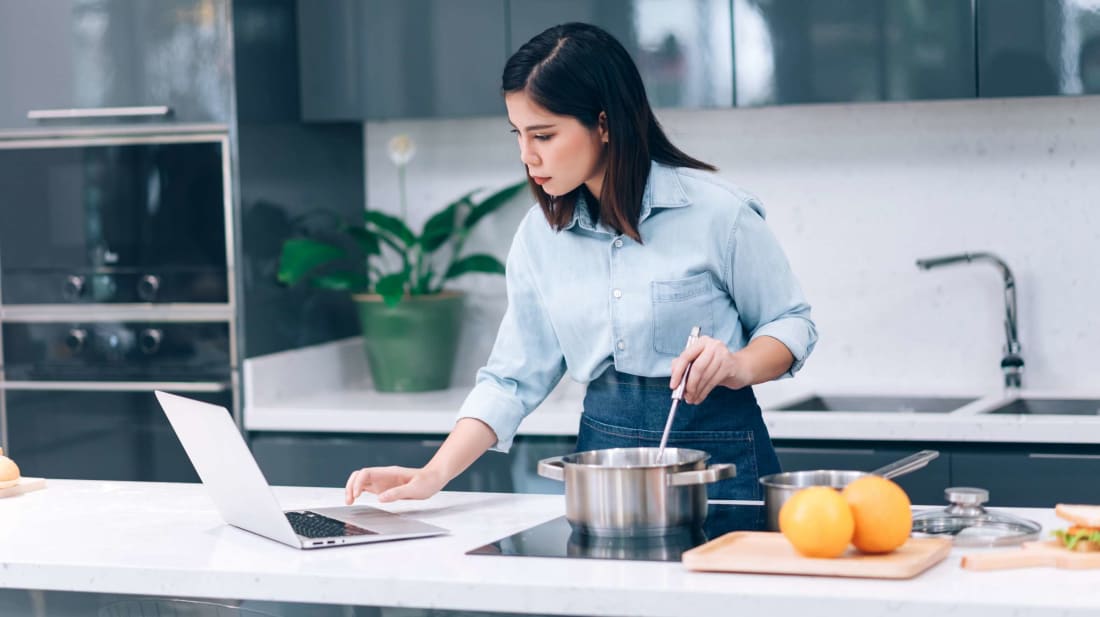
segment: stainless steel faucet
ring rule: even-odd
[[[922,271],[942,266],[966,262],[985,261],[993,263],[1001,272],[1004,282],[1005,322],[1006,343],[1001,364],[1006,388],[1020,388],[1022,384],[1022,377],[1024,362],[1018,337],[1017,320],[1017,306],[1014,276],[1006,263],[996,255],[986,252],[977,252],[921,259],[916,260],[916,264]]]

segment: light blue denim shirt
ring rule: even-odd
[[[508,305],[487,365],[478,371],[475,386],[459,410],[459,417],[477,418],[491,427],[499,440],[492,449],[507,451],[522,420],[544,400],[566,372],[579,383],[589,383],[612,365],[620,372],[646,377],[671,376],[671,363],[683,350],[692,325],[701,325],[702,334],[724,341],[732,352],[745,347],[754,337],[769,336],[781,341],[796,358],[787,376],[800,368],[818,340],[810,308],[778,242],[763,221],[764,211],[756,198],[709,172],[653,164],[644,193],[638,229],[644,245],[591,220],[583,199],[578,199],[573,220],[559,233],[551,227],[536,204],[519,225],[505,265]]]

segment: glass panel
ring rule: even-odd
[[[0,149],[0,191],[5,197],[0,204],[0,263],[3,267],[4,301],[9,304],[64,302],[227,302],[225,219],[221,143],[161,143],[68,147]]]
[[[1100,0],[977,0],[977,17],[979,64],[979,95],[985,97],[1100,94]]]
[[[129,0],[6,0],[0,4],[0,82],[5,86],[5,96],[0,98],[0,126],[37,126],[25,116],[31,109],[117,107],[122,106],[165,105],[171,107],[172,115],[155,121],[228,122],[231,63],[226,3],[209,0],[159,0],[155,2],[133,2]],[[66,126],[82,122],[66,120]]]
[[[504,113],[504,105],[499,93],[501,72],[504,67],[506,31],[504,4],[501,0],[465,0],[461,2],[446,0],[372,0],[366,4],[362,31],[366,68],[364,84],[369,118],[469,116]],[[331,80],[344,80],[344,74],[332,72]],[[354,66],[357,58],[349,58],[348,63]]]
[[[640,71],[652,105],[658,107],[702,108],[731,106],[733,100],[731,20],[728,0],[510,0],[510,47],[513,52],[531,38],[552,25],[573,21],[591,23],[605,29],[618,39],[632,56]]]
[[[734,39],[737,106],[795,103],[905,100],[973,97],[975,92],[973,27],[969,0],[734,0]]]
[[[651,103],[656,107],[672,107],[693,108],[730,106],[733,100],[731,16],[728,2],[697,0],[688,2],[661,0],[637,0],[634,4],[634,24],[637,48],[632,50],[641,71]]]

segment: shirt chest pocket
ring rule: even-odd
[[[678,355],[684,350],[688,337],[693,326],[699,326],[703,335],[714,335],[713,299],[716,289],[709,274],[705,272],[682,279],[651,282],[651,288],[653,309],[654,345],[656,351],[661,354]]]

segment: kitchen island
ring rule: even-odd
[[[914,579],[899,581],[690,572],[678,563],[468,555],[467,551],[564,514],[562,496],[446,492],[422,502],[403,502],[383,507],[450,529],[450,536],[305,551],[294,549],[223,524],[202,485],[50,480],[47,489],[0,501],[0,588],[199,598],[224,598],[351,606],[413,607],[449,610],[576,615],[878,615],[921,616],[956,613],[969,615],[1094,615],[1100,612],[1100,585],[1097,571],[1023,570],[973,573],[959,568],[959,557],[968,551],[956,549],[948,559]],[[277,487],[275,491],[284,508],[341,505],[343,490],[328,488]],[[1047,532],[1060,524],[1051,510],[1013,509],[1012,513],[1039,521]]]

